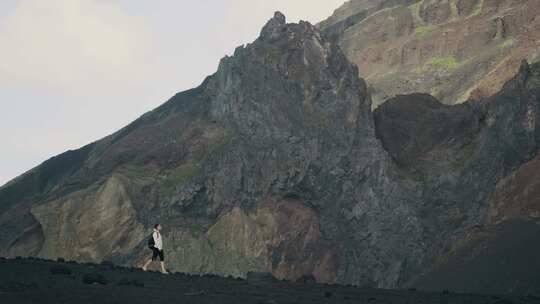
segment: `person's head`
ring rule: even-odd
[[[162,229],[161,225],[158,223],[159,224],[155,224],[154,227],[155,229],[159,231],[160,230]]]

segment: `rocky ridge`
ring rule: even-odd
[[[375,107],[395,95],[421,92],[431,94],[446,104],[461,103],[471,98],[478,99],[494,95],[516,74],[523,59],[533,62],[539,60],[540,38],[540,2],[533,0],[351,0],[336,10],[332,16],[319,24],[324,34],[338,41],[348,58],[359,67],[360,74],[370,85]]]

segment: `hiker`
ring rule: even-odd
[[[160,231],[162,228],[160,224],[156,224],[154,227],[154,231],[152,235],[149,239],[148,244],[149,248],[153,250],[152,258],[148,260],[142,268],[145,271],[147,271],[147,268],[151,262],[156,261],[159,256],[161,269],[161,273],[168,274],[165,268],[164,259],[163,243],[162,238]]]

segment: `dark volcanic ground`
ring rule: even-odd
[[[540,303],[540,297],[528,296],[513,297],[460,294],[444,291],[430,293],[413,290],[389,290],[365,289],[333,285],[319,285],[307,282],[299,283],[283,282],[257,276],[247,280],[241,280],[207,276],[190,276],[182,274],[163,275],[156,273],[145,273],[137,269],[121,268],[110,265],[99,265],[67,263],[30,259],[20,259],[12,260],[0,259],[0,303],[152,303],[372,303],[536,303]],[[92,283],[84,283],[85,279],[101,281],[106,284]]]

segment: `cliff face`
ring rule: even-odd
[[[446,104],[462,103],[470,98],[477,99],[493,95],[501,89],[504,83],[517,73],[521,60],[538,61],[540,45],[540,3],[535,0],[454,0],[351,0],[319,25],[325,35],[337,40],[348,58],[359,67],[361,77],[365,78],[372,88],[374,107],[395,95],[420,92],[432,94]]]
[[[507,220],[496,213],[512,208],[517,203],[506,199],[505,192],[519,198],[532,192],[511,182],[532,174],[528,166],[540,149],[540,75],[540,66],[523,64],[519,74],[492,98],[453,107],[443,105],[432,97],[420,94],[395,97],[373,112],[366,84],[336,44],[308,23],[287,24],[283,15],[277,12],[254,43],[236,49],[234,56],[223,58],[215,75],[209,76],[200,87],[179,94],[118,132],[81,149],[59,155],[0,188],[0,254],[4,256],[30,255],[51,258],[62,257],[83,261],[109,260],[137,266],[148,254],[145,244],[153,223],[162,222],[169,266],[175,271],[243,275],[251,271],[271,272],[276,277],[294,280],[311,274],[319,281],[383,287],[403,287],[421,281],[420,276],[441,266],[443,261],[483,225],[497,225]],[[519,214],[532,224],[534,212]]]
[[[540,140],[539,121],[540,117],[539,64],[532,66],[522,63],[519,73],[492,97],[477,102],[473,101],[460,105],[448,106],[436,102],[432,97],[421,94],[399,96],[384,103],[374,112],[377,133],[384,146],[395,160],[402,177],[418,182],[421,189],[417,205],[425,235],[435,247],[430,248],[431,265],[416,275],[411,284],[422,288],[437,289],[447,288],[470,292],[510,292],[525,293],[535,291],[538,281],[530,271],[538,267],[529,257],[538,250],[535,244],[540,238],[538,231],[538,187],[534,169],[537,163]]]
[[[284,16],[278,13],[262,30],[261,35],[254,43],[236,50],[234,56],[222,59],[217,72],[196,89],[180,93],[165,104],[115,134],[77,151],[71,151],[50,160],[1,189],[3,255],[32,255],[94,261],[113,259],[127,263],[139,262],[143,257],[145,239],[152,224],[160,221],[165,228],[169,262],[174,270],[242,275],[249,271],[269,271],[282,278],[294,279],[312,273],[325,282],[338,280],[340,259],[333,239],[345,228],[336,221],[345,206],[353,204],[358,199],[342,194],[343,186],[351,193],[361,170],[383,170],[387,164],[384,151],[376,139],[365,83],[357,77],[357,71],[336,46],[323,40],[318,30],[308,23],[286,24]],[[382,195],[382,186],[370,192],[370,196]]]

